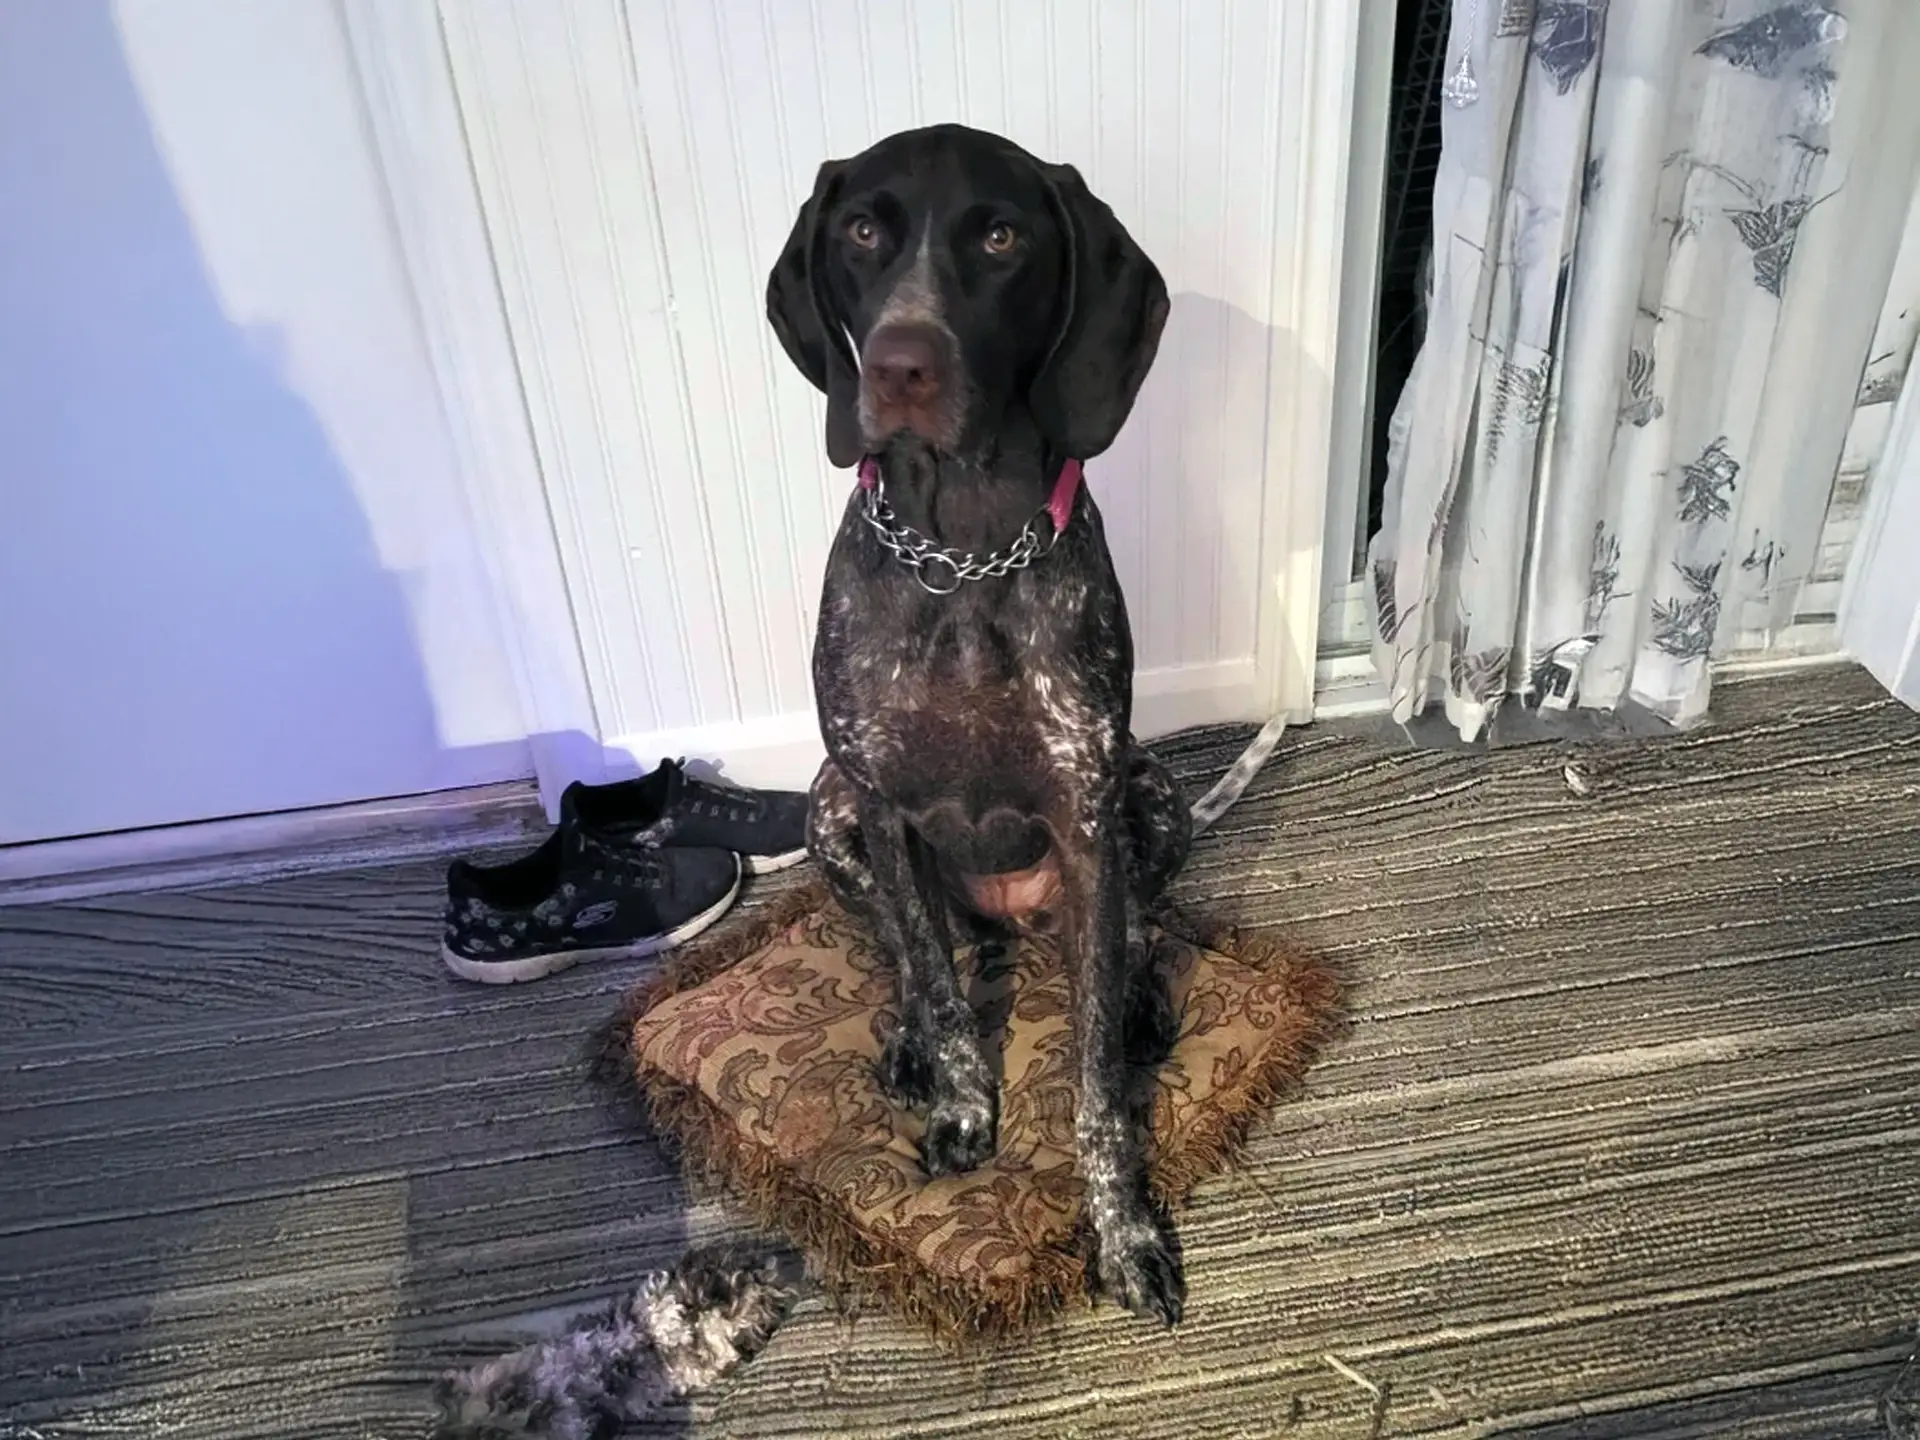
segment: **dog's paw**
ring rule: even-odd
[[[923,1165],[929,1175],[936,1178],[975,1170],[992,1157],[997,1145],[997,1106],[991,1097],[956,1095],[938,1099],[930,1111],[922,1144]]]
[[[883,1092],[891,1102],[902,1109],[913,1111],[924,1110],[933,1103],[935,1092],[934,1054],[922,1030],[902,1025],[896,1028],[884,1045],[878,1065],[878,1079]]]
[[[1098,1239],[1097,1271],[1103,1292],[1141,1318],[1155,1320],[1169,1329],[1179,1324],[1184,1312],[1185,1284],[1182,1263],[1171,1235],[1148,1217],[1116,1225]]]

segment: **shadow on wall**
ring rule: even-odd
[[[230,319],[141,99],[115,7],[103,0],[8,0],[0,6],[0,662],[0,843],[417,791],[461,768],[524,764],[525,749],[445,745],[408,586],[383,560],[370,519],[326,426],[287,381],[273,343]],[[283,1422],[320,1433],[362,1404],[350,1387],[422,1354],[409,1331],[429,1290],[448,1323],[480,1310],[485,1286],[460,1281],[496,1224],[489,1206],[523,1202],[529,1156],[501,1156],[496,1121],[518,1117],[604,1161],[592,1178],[610,1187],[635,1168],[632,1154],[604,1148],[570,1080],[571,1026],[522,1042],[512,1101],[481,1108],[455,1060],[498,995],[464,990],[435,1005],[423,1048],[400,1065],[359,1068],[358,1089],[309,1108],[310,1145],[240,1137],[226,1160],[166,1149],[186,1112],[282,1133],[265,1105],[306,1103],[230,1076],[153,1092],[150,1120],[130,1129],[109,1174],[68,1175],[23,1199],[44,1223],[14,1244],[87,1253],[103,1289],[8,1314],[0,1431],[10,1424],[215,1437]],[[628,1257],[577,1236],[573,1255],[500,1282],[513,1298],[584,1299],[628,1278]],[[257,0],[169,4],[155,22],[214,31]],[[313,1051],[305,1076],[336,1069],[342,1044],[321,1019],[284,1040]],[[343,1287],[326,1325],[287,1330],[286,1317],[315,1284]],[[646,1257],[678,1250],[681,1209],[665,1185]],[[584,1022],[607,1006],[589,977],[540,997],[570,996]],[[327,0],[280,0],[251,14],[311,12],[334,24]],[[439,977],[430,926],[421,930],[420,965]],[[246,1394],[273,1416],[236,1414]],[[449,1347],[426,1339],[426,1363]]]
[[[1276,598],[1271,586],[1313,561],[1310,552],[1262,556],[1262,532],[1291,496],[1268,488],[1325,489],[1325,475],[1296,475],[1292,433],[1269,431],[1274,420],[1323,412],[1332,386],[1326,370],[1303,352],[1294,336],[1217,297],[1188,291],[1174,294],[1161,348],[1128,423],[1110,451],[1088,468],[1094,492],[1114,497],[1103,510],[1111,549],[1127,595],[1139,667],[1150,672],[1177,658],[1180,667],[1244,660],[1257,654],[1258,609]],[[1311,677],[1316,616],[1311,610],[1276,616],[1281,649],[1304,658],[1304,674]],[[1239,719],[1267,719],[1262,700]]]
[[[122,32],[129,10],[100,0],[20,0],[0,8],[0,323],[0,639],[0,843],[417,792],[488,771],[530,774],[522,741],[490,756],[457,756],[444,744],[403,578],[384,566],[352,479],[316,414],[286,383],[276,335],[236,327],[222,304],[131,71]],[[183,24],[214,33],[223,9],[205,7],[146,20],[148,33]],[[270,214],[260,217],[258,245],[272,245]]]

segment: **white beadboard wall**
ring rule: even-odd
[[[764,280],[822,159],[848,156],[894,130],[951,119],[1004,133],[1045,158],[1074,162],[1164,270],[1174,306],[1157,365],[1120,443],[1089,467],[1129,602],[1141,670],[1136,721],[1144,735],[1210,719],[1257,718],[1310,682],[1318,546],[1276,545],[1275,514],[1316,503],[1326,481],[1287,423],[1301,403],[1322,403],[1332,356],[1292,337],[1331,331],[1336,297],[1297,293],[1303,215],[1343,196],[1344,156],[1302,155],[1306,80],[1335,6],[1228,0],[441,0],[440,19],[603,743],[645,764],[662,753],[712,756],[750,783],[803,783],[819,750],[807,670],[824,556],[853,477],[825,464],[819,397],[787,363],[763,317]],[[1297,681],[1276,679],[1282,649],[1306,656]],[[1274,615],[1275,596],[1305,594],[1306,616]]]

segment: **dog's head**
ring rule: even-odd
[[[1015,438],[1028,435],[1065,457],[1088,459],[1112,444],[1152,363],[1169,308],[1166,287],[1157,269],[1072,167],[1044,164],[1003,138],[957,125],[895,134],[852,160],[825,163],[769,280],[768,315],[790,359],[828,398],[826,437],[831,462],[844,468],[905,435],[953,456],[984,457]]]

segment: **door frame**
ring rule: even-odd
[[[1364,462],[1379,227],[1394,16],[1390,0],[1288,0],[1289,54],[1301,66],[1297,76],[1274,78],[1284,93],[1302,98],[1297,117],[1298,190],[1294,203],[1294,246],[1280,258],[1275,293],[1286,296],[1296,354],[1321,378],[1315,385],[1285,372],[1284,345],[1276,344],[1270,369],[1269,435],[1292,434],[1291,452],[1270,443],[1261,555],[1271,574],[1272,557],[1301,557],[1301,563],[1282,565],[1276,582],[1266,587],[1256,629],[1256,661],[1268,714],[1301,724],[1314,719],[1330,507],[1342,504]],[[1275,316],[1275,339],[1283,339],[1284,317]]]
[[[1838,626],[1841,646],[1901,701],[1920,709],[1920,567],[1914,564],[1911,539],[1920,533],[1920,363],[1908,367],[1885,447],[1877,464],[1839,601]]]
[[[368,127],[386,183],[394,227],[410,275],[478,546],[488,565],[516,686],[526,715],[538,788],[550,819],[558,820],[558,796],[568,781],[605,779],[599,728],[522,388],[520,374],[435,0],[337,0],[360,80]]]

